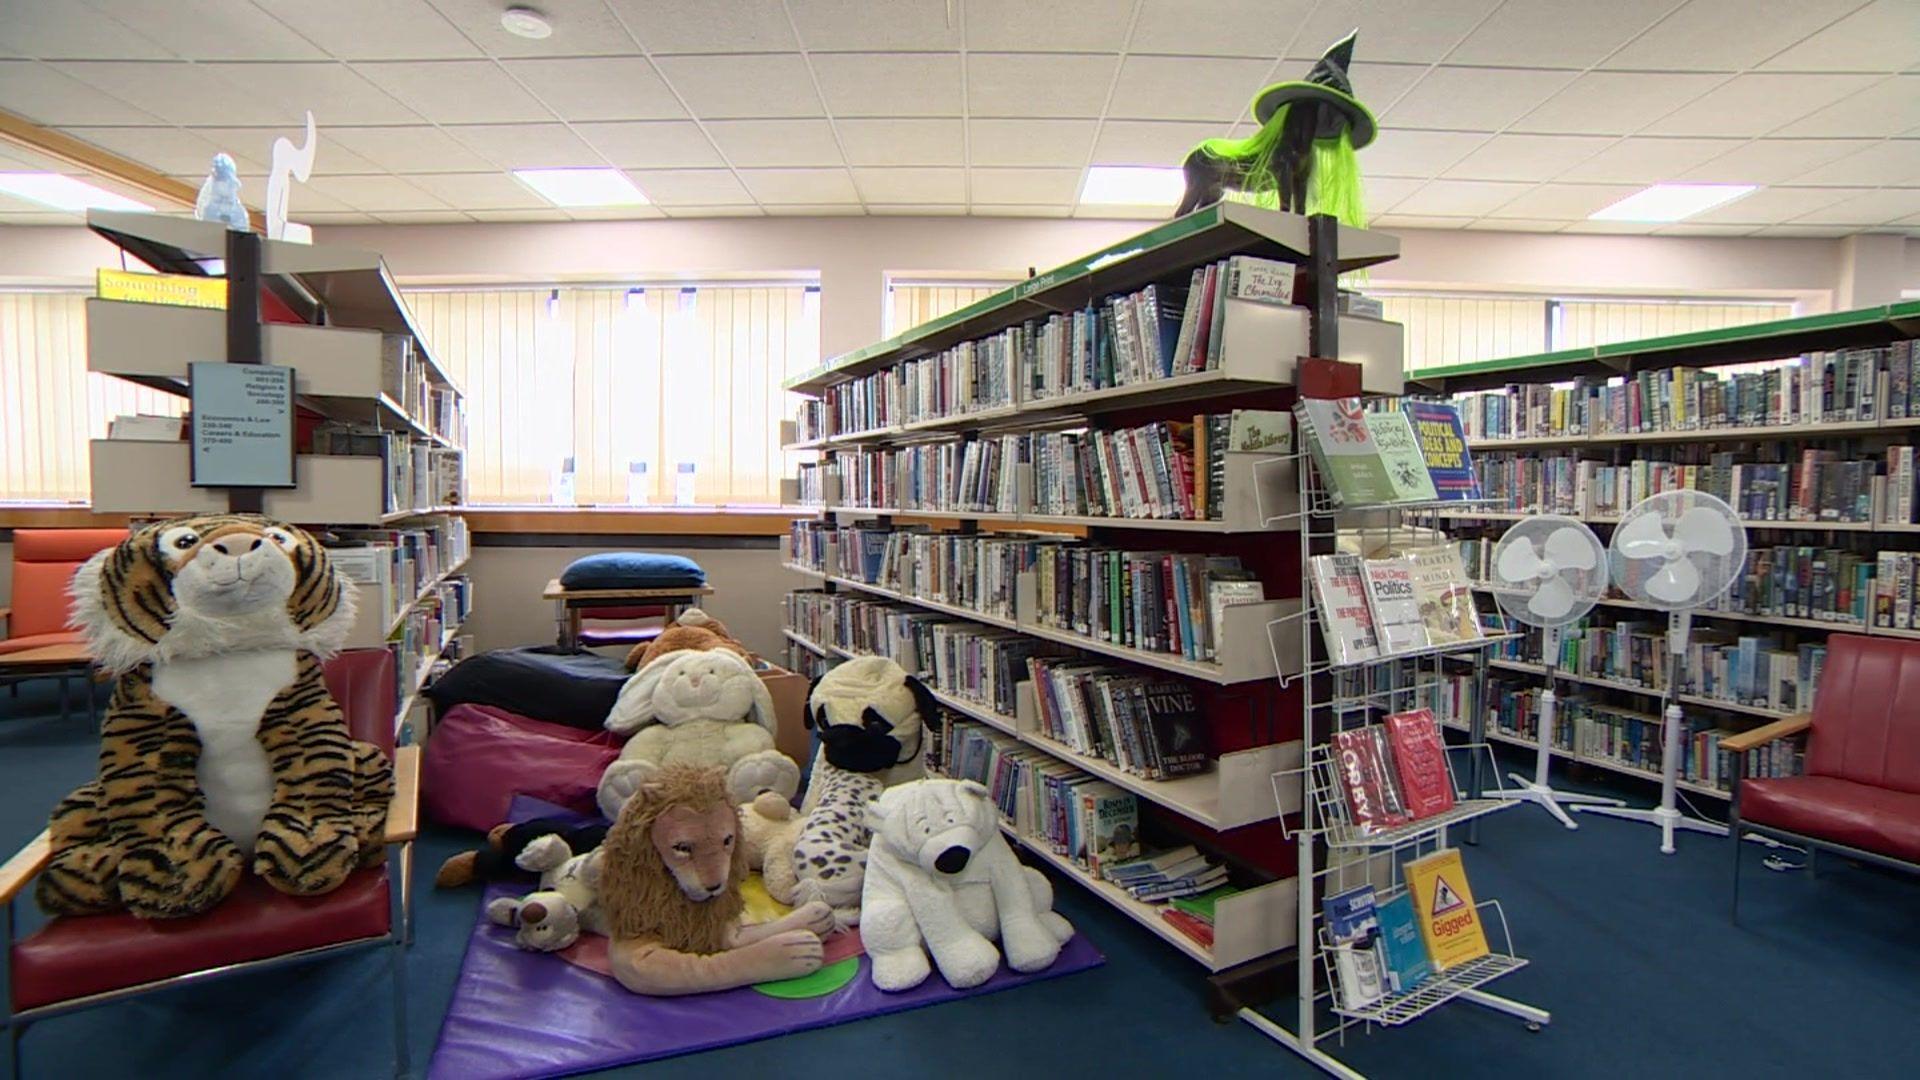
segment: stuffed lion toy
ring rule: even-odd
[[[338,652],[354,621],[355,593],[314,538],[298,529],[253,515],[207,515],[154,523],[83,564],[73,580],[74,624],[84,631],[97,664],[117,677],[102,725],[99,776],[60,801],[50,819],[51,862],[38,879],[37,898],[47,911],[63,915],[125,910],[147,919],[204,913],[229,895],[249,869],[283,893],[305,896],[331,892],[355,870],[382,860],[384,824],[393,787],[391,765],[379,748],[353,739],[323,680],[322,660]]]
[[[729,800],[724,770],[671,765],[654,773],[627,801],[601,847],[600,900],[611,940],[609,959],[615,979],[634,993],[664,996],[716,991],[810,974],[822,965],[821,936],[832,928],[832,911],[823,903],[805,904],[772,923],[742,925],[745,903],[740,886],[747,873],[747,854],[734,804]]]

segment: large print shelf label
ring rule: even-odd
[[[294,369],[287,367],[259,364],[191,363],[191,484],[196,487],[291,488],[295,485]]]

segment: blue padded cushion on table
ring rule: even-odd
[[[559,579],[563,589],[646,589],[703,586],[706,581],[705,572],[697,563],[683,556],[648,552],[629,551],[598,553],[580,558],[568,566]]]

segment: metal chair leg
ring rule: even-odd
[[[1809,880],[1816,880],[1818,875],[1816,862],[1817,854],[1817,848],[1809,846],[1806,851],[1804,866]]]
[[[1731,832],[1733,855],[1733,877],[1731,903],[1731,921],[1738,926],[1738,910],[1743,842],[1738,825],[1737,818],[1731,824]]]
[[[397,938],[389,948],[389,958],[393,991],[394,1056],[395,1060],[394,1075],[402,1080],[410,1076],[411,1068],[408,1039],[406,1002],[407,997],[405,961],[406,952],[404,943]]]

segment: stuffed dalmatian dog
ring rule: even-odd
[[[867,803],[886,789],[879,775],[844,770],[826,764],[823,771],[816,771],[812,782],[819,794],[795,841],[792,852],[795,881],[795,905],[821,899],[833,909],[837,930],[858,924],[869,832],[866,822]]]

